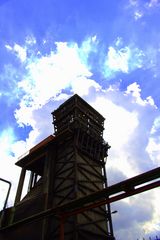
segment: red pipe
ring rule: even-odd
[[[64,229],[65,217],[61,216],[60,217],[60,239],[58,240],[64,240]]]

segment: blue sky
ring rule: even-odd
[[[159,82],[160,78],[160,29],[159,25],[160,11],[160,0],[154,0],[98,0],[63,0],[59,1],[55,0],[0,0],[0,106],[1,110],[0,127],[0,177],[5,178],[12,181],[13,187],[10,203],[11,205],[17,185],[19,170],[14,165],[18,157],[44,138],[53,133],[52,119],[50,113],[69,97],[76,92],[106,117],[104,137],[112,147],[109,153],[107,168],[109,185],[159,166],[160,160],[160,98],[159,94],[160,90]],[[157,189],[113,204],[112,208],[119,211],[113,217],[115,233],[117,240],[124,240],[127,233],[128,240],[140,239],[160,233],[159,219],[160,215],[160,208],[158,204],[158,198],[160,191]],[[1,191],[5,196],[5,187],[1,185]]]

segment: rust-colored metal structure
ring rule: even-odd
[[[21,222],[25,219],[32,217],[36,214],[48,211],[50,209],[58,209],[62,206],[100,191],[107,187],[107,180],[105,168],[105,164],[109,147],[108,143],[104,142],[103,138],[104,122],[104,117],[77,95],[74,95],[52,113],[55,133],[55,136],[49,136],[39,144],[32,148],[27,155],[23,156],[16,164],[22,168],[14,206],[10,208],[3,210],[3,218],[1,224],[0,239],[3,240],[26,240],[30,239],[37,240],[58,240],[59,238],[67,240],[88,240],[92,239],[101,240],[114,240],[110,207],[110,203],[106,201],[106,205],[98,205],[93,208],[89,208],[76,214],[66,215],[62,212],[58,215],[48,216],[33,223],[29,221],[19,227],[16,223]],[[24,184],[29,171],[28,192],[22,197]]]

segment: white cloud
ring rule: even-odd
[[[128,6],[131,11],[132,16],[134,17],[135,21],[139,20],[143,17],[145,13],[143,3],[142,5],[140,1],[130,1],[129,6]]]
[[[123,44],[123,39],[121,37],[117,37],[116,41],[115,42],[115,46],[118,47],[122,46]]]
[[[160,1],[158,0],[150,0],[147,4],[146,2],[146,7],[151,8],[160,6]]]
[[[158,0],[143,1],[135,0],[130,0],[126,7],[127,10],[132,16],[135,20],[136,21],[141,19],[145,16],[152,14],[150,13],[154,14],[154,10],[159,7],[160,7],[160,1]],[[141,23],[144,24],[144,21]]]
[[[127,143],[129,138],[130,138],[138,124],[137,113],[133,111],[134,112],[131,112],[126,109],[122,106],[118,104],[116,104],[110,99],[104,96],[105,97],[100,97],[96,98],[96,106],[94,102],[94,104],[97,109],[100,109],[100,111],[105,117],[110,118],[109,125],[108,127],[106,122],[106,126],[108,130],[106,130],[105,134],[106,134],[105,138],[109,138],[108,140],[113,147],[114,148],[119,149]]]
[[[134,176],[137,169],[132,169],[132,165],[128,158],[129,152],[126,147],[128,142],[133,135],[135,130],[137,127],[139,123],[136,111],[129,111],[122,106],[113,102],[113,100],[108,98],[106,93],[106,96],[101,97],[97,97],[95,102],[94,105],[108,120],[105,124],[105,128],[104,137],[108,141],[111,146],[111,150],[109,150],[109,156],[112,156],[109,163],[107,165],[109,166],[116,167],[117,171],[118,169],[127,177],[129,177]]]
[[[144,17],[145,11],[145,2],[144,5],[141,1],[137,0],[129,0],[129,2],[125,7],[127,11],[127,13],[133,17],[135,21],[142,19],[143,15]]]
[[[146,70],[146,69],[150,70],[150,73],[151,71],[153,77],[158,79],[158,78],[160,75],[160,69],[159,58],[160,52],[159,47],[159,43],[156,43],[155,41],[155,45],[151,46],[150,45],[146,46],[145,50],[144,48],[145,56],[145,57],[143,61],[143,69]]]
[[[24,62],[26,60],[27,54],[26,49],[15,43],[13,47],[12,47],[9,45],[5,45],[6,48],[14,53],[16,53],[17,57],[19,58],[21,62]]]
[[[2,152],[1,154],[2,158],[6,155],[6,154],[10,155],[9,154],[11,151],[10,147],[14,141],[15,139],[14,135],[13,130],[12,128],[9,128],[7,129],[2,132],[1,131],[0,138],[0,148]],[[3,155],[4,153],[4,156]]]
[[[127,73],[128,71],[128,61],[130,57],[130,49],[126,47],[127,48],[121,49],[117,51],[112,47],[109,47],[108,56],[107,62],[106,63],[109,68],[114,71],[121,71]]]
[[[20,108],[17,110],[15,115],[19,123],[28,124],[32,124],[32,113],[34,110],[39,108],[49,101],[51,97],[52,98],[56,97],[62,90],[62,89],[71,88],[73,92],[80,92],[84,91],[83,85],[86,80],[86,89],[85,94],[87,94],[88,88],[93,86],[99,88],[99,85],[95,81],[88,79],[92,74],[83,63],[79,55],[80,50],[76,44],[71,45],[73,46],[68,46],[67,43],[57,43],[57,48],[56,52],[51,52],[50,55],[38,58],[36,57],[33,59],[29,60],[28,64],[26,68],[28,72],[27,76],[20,83],[19,81],[18,87],[22,89],[26,93],[20,103]]]
[[[71,85],[73,93],[76,93],[80,95],[86,95],[88,94],[90,89],[93,88],[97,91],[98,91],[102,88],[101,87],[98,83],[93,80],[89,79],[87,81],[85,77],[79,77],[81,78],[77,78],[77,80],[72,82]]]
[[[121,171],[124,167],[124,173],[127,177],[131,177],[140,172],[145,171],[151,167],[152,163],[146,163],[143,167],[143,161],[150,161],[146,153],[145,148],[148,143],[148,135],[153,124],[155,117],[158,113],[156,106],[146,99],[143,100],[140,95],[140,89],[137,89],[138,86],[134,83],[135,89],[130,85],[128,89],[132,88],[132,91],[127,93],[121,93],[118,89],[113,87],[109,89],[98,97],[96,97],[96,101],[93,105],[99,111],[107,118],[105,125],[106,130],[104,135],[107,140],[112,147],[110,151],[112,158],[112,162],[108,162],[109,166],[117,168],[118,167]],[[143,143],[144,149],[140,149],[139,144]],[[150,119],[147,114],[151,114]],[[142,158],[141,162],[138,161]],[[147,120],[144,118],[149,118]]]
[[[143,15],[144,15],[142,11],[138,10],[134,12],[134,16],[135,20],[137,20],[143,17]]]
[[[90,53],[95,52],[97,52],[98,48],[97,49],[98,43],[99,43],[96,35],[95,36],[87,38],[85,41],[83,41],[78,51],[79,53],[79,55],[84,64],[86,64],[88,67],[89,69],[90,67],[88,64],[88,55],[89,57]]]
[[[131,45],[126,46],[122,47],[123,42],[121,38],[117,38],[116,43],[115,41],[115,46],[110,46],[108,49],[108,51],[105,63],[104,64],[104,76],[108,78],[115,77],[115,74],[118,72],[128,73],[136,69],[141,68],[142,68],[144,55],[143,51]]]
[[[149,153],[150,157],[155,164],[158,165],[160,164],[160,135],[159,137],[160,129],[160,116],[157,116],[154,121],[153,125],[150,132],[149,140],[148,144],[146,148],[146,151]]]
[[[123,200],[120,201],[113,204],[112,208],[118,210],[118,213],[113,216],[114,221],[114,225],[118,230],[116,234],[116,239],[119,240],[124,239],[125,235],[127,234],[127,240],[143,239],[143,238],[147,232],[147,228],[148,230],[151,225],[150,223],[152,218],[153,218],[154,206],[153,202],[154,198],[154,194],[149,192],[145,192],[135,196],[130,197],[128,202]],[[152,230],[154,229],[155,231],[155,225],[153,226],[152,224]],[[148,224],[148,228],[146,227]]]
[[[6,49],[10,50],[14,49],[9,45],[7,44],[5,45]]]
[[[129,0],[129,3],[133,6],[138,6],[139,2],[138,0]]]
[[[19,45],[17,44],[15,44],[13,48],[13,49],[17,54],[17,55],[22,62],[24,62],[26,59],[27,55],[26,50]]]
[[[151,130],[151,134],[155,134],[160,128],[160,117],[157,117],[154,122],[153,126]]]
[[[141,93],[140,95],[141,91],[140,87],[135,81],[132,85],[131,83],[127,88],[126,92],[127,96],[129,94],[133,96],[133,101],[134,101],[139,104],[145,106],[147,104],[154,106],[156,109],[157,107],[155,105],[153,98],[150,96],[149,96],[145,99],[143,100],[141,97]]]
[[[32,35],[28,35],[30,36],[27,36],[25,41],[26,45],[31,45],[29,46],[35,45],[37,41],[36,42],[36,38]]]
[[[25,67],[28,73],[24,76],[23,80],[18,83],[18,88],[22,90],[24,94],[19,104],[19,108],[15,112],[15,116],[20,127],[24,125],[29,125],[33,128],[32,133],[34,136],[32,144],[36,143],[39,135],[39,126],[37,126],[37,123],[34,118],[34,114],[40,111],[41,115],[41,110],[49,101],[56,100],[63,89],[68,89],[72,93],[76,93],[80,95],[87,95],[93,88],[97,91],[101,89],[101,86],[95,81],[90,78],[92,74],[89,70],[87,64],[86,66],[88,53],[93,50],[92,46],[96,41],[96,37],[94,37],[84,41],[80,47],[74,43],[70,44],[59,42],[56,43],[56,50],[45,56],[36,56],[31,56],[26,63]],[[31,146],[31,142],[28,140],[27,146]]]

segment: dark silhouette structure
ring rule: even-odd
[[[55,136],[51,135],[30,150],[28,154],[23,157],[15,164],[22,168],[18,187],[14,205],[13,207],[4,209],[1,213],[1,223],[0,240],[29,240],[58,240],[59,238],[67,240],[95,240],[114,240],[110,207],[110,203],[83,211],[78,214],[74,214],[66,218],[61,225],[58,215],[43,217],[33,222],[27,221],[23,222],[23,220],[50,209],[57,209],[64,205],[72,203],[72,201],[91,195],[108,187],[105,166],[109,145],[103,140],[104,120],[103,116],[76,94],[64,103],[56,110],[52,113],[54,126]],[[22,197],[23,190],[26,185],[28,173],[28,192]],[[19,225],[15,224],[19,221]]]
[[[0,213],[0,240],[52,240],[91,240],[114,240],[110,207],[110,203],[120,200],[125,198],[160,186],[160,167],[154,169],[118,183],[111,186],[107,186],[107,180],[105,166],[109,144],[103,141],[104,118],[81,98],[77,95],[74,95],[52,113],[55,132],[55,136],[51,135],[35,146],[25,155],[20,158],[16,165],[22,168],[16,196],[14,206],[6,209],[6,205],[11,184],[7,180],[0,179],[10,185],[9,187],[3,210]],[[26,195],[23,190],[26,189],[26,183],[28,187]]]

